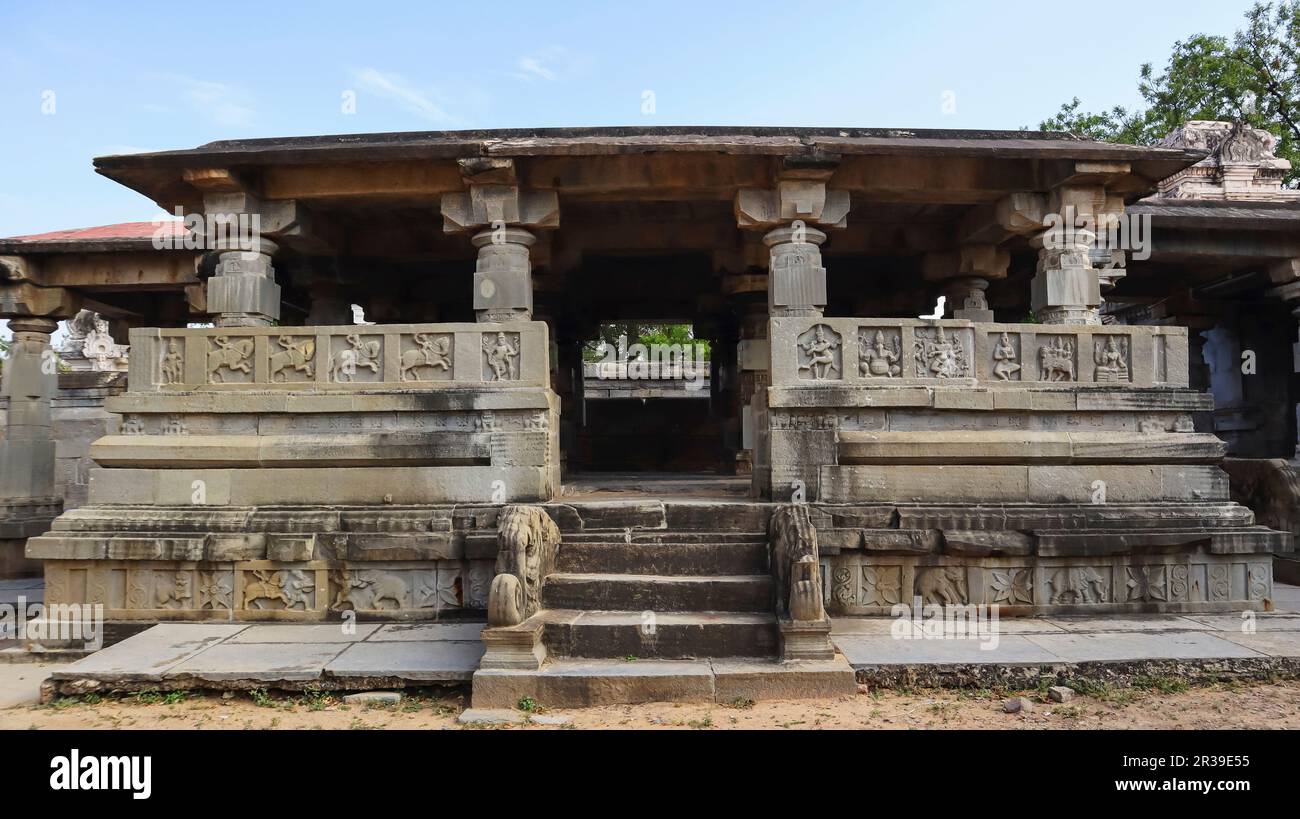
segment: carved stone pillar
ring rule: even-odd
[[[848,191],[827,189],[826,184],[833,172],[832,168],[788,167],[778,178],[776,188],[771,190],[743,189],[736,194],[735,207],[739,227],[765,230],[763,240],[769,251],[768,309],[771,316],[821,316],[826,304],[826,272],[821,263],[820,247],[828,236],[816,226],[832,228],[845,227],[849,203]]]
[[[513,159],[472,158],[458,161],[466,192],[443,194],[441,205],[445,232],[470,234],[478,253],[473,282],[473,304],[479,322],[531,321],[533,308],[533,289],[530,249],[536,241],[533,229],[559,227],[558,197],[555,191],[521,190],[517,184]]]
[[[1031,307],[1042,324],[1078,324],[1099,325],[1101,299],[1099,278],[1091,263],[1090,252],[1094,234],[1084,230],[1075,230],[1064,233],[1061,242],[1047,241],[1041,236],[1034,241],[1039,247],[1037,270],[1031,284]]]
[[[266,239],[258,239],[254,244],[255,250],[218,248],[216,272],[207,282],[207,304],[215,325],[221,327],[245,327],[268,326],[280,318],[280,286],[275,282],[272,258],[277,248],[275,243]]]
[[[4,437],[0,444],[0,578],[39,574],[40,564],[24,558],[23,549],[26,538],[43,534],[62,509],[62,498],[56,494],[55,451],[51,420],[51,402],[57,387],[58,359],[49,342],[59,320],[77,314],[79,298],[61,288],[43,288],[29,281],[32,273],[22,258],[0,259],[0,317],[8,317],[12,338],[8,356],[3,362],[0,393],[9,400]]]
[[[826,303],[826,270],[821,264],[820,246],[828,238],[822,231],[803,225],[775,228],[764,235],[763,240],[769,251],[768,313],[772,316],[822,316]]]
[[[50,337],[59,324],[53,318],[24,316],[9,319],[13,337],[8,357],[5,363],[0,393],[9,399],[5,438],[0,444],[0,498],[11,500],[47,500],[55,497],[54,448],[51,425],[51,400],[57,388],[57,359],[50,345]]]
[[[502,227],[483,231],[473,236],[471,241],[478,251],[473,283],[473,304],[479,322],[529,321],[533,316],[533,288],[529,248],[537,241],[532,233],[520,228]]]

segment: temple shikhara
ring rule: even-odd
[[[483,621],[474,704],[594,702],[598,658],[714,659],[711,686],[795,674],[803,697],[854,690],[853,670],[830,642],[832,619],[891,614],[896,605],[997,605],[1002,616],[1269,611],[1276,576],[1296,577],[1300,281],[1300,205],[1269,134],[1235,123],[1189,122],[1156,147],[1105,144],[1062,133],[788,128],[600,128],[405,133],[229,141],[162,153],[98,157],[94,169],[184,219],[0,240],[0,312],[13,332],[0,398],[0,568],[44,575],[46,603],[101,603],[110,621]],[[592,352],[611,326],[689,325],[691,343],[664,357]],[[652,698],[673,699],[693,683],[667,675]]]

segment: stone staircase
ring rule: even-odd
[[[733,701],[739,699],[839,696],[855,692],[854,675],[844,658],[781,661],[781,634],[774,609],[765,516],[770,510],[760,508],[740,520],[669,510],[663,530],[626,527],[563,532],[551,572],[542,580],[539,609],[517,626],[484,630],[488,653],[474,679],[474,706],[481,708],[513,707],[526,696],[553,708],[669,700]],[[711,530],[730,525],[727,532]]]

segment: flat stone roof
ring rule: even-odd
[[[1186,166],[1206,157],[1206,152],[1177,148],[1163,148],[1103,143],[1063,132],[943,129],[748,127],[719,126],[640,126],[400,132],[289,137],[216,141],[192,149],[98,157],[96,167],[111,176],[112,169],[194,164],[195,160],[260,164],[359,159],[401,159],[493,155],[507,156],[608,154],[673,151],[784,155],[794,153],[979,155],[990,154],[1007,158],[1062,157],[1119,161],[1163,159]]]

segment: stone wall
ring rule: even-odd
[[[558,492],[557,398],[549,388],[546,324],[539,322],[289,328],[149,329],[132,331],[130,389],[106,404],[122,417],[121,428],[92,444],[89,503],[56,518],[49,533],[28,541],[27,556],[45,560],[48,602],[100,602],[114,619],[325,619],[347,610],[379,613],[390,619],[430,619],[482,607],[496,543],[493,529],[479,554],[473,540],[494,525],[497,503],[548,500]]]
[[[1188,389],[1187,332],[1182,328],[804,317],[771,320],[771,386],[755,405],[769,458],[755,470],[756,491],[774,500],[818,503],[827,515],[819,525],[830,609],[838,614],[882,614],[894,603],[999,603],[1012,613],[1266,609],[1271,592],[1271,549],[1289,548],[1289,535],[1256,526],[1250,510],[1230,502],[1227,476],[1220,467],[1225,445],[1211,434],[1194,432],[1191,413],[1213,408],[1210,397]]]

